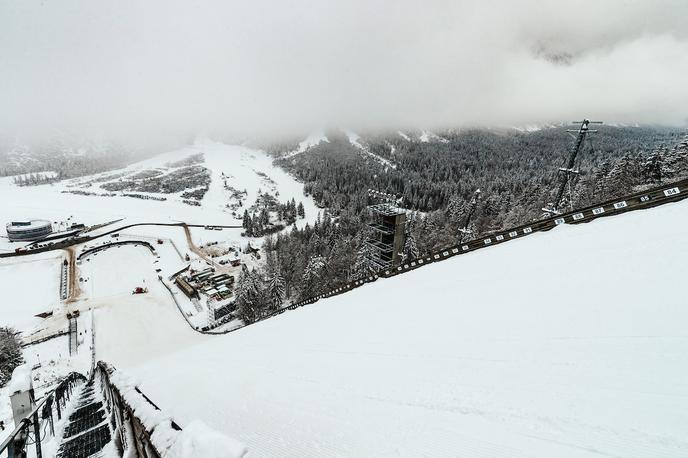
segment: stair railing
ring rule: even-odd
[[[29,445],[35,445],[35,454],[36,458],[42,458],[42,452],[41,443],[47,441],[47,435],[55,436],[55,420],[53,414],[57,416],[58,422],[62,417],[64,409],[77,383],[87,381],[82,374],[72,372],[58,384],[56,388],[44,395],[27,417],[23,419],[11,434],[0,445],[0,456],[7,452],[7,458],[26,458]],[[41,438],[41,431],[45,432]]]
[[[159,425],[145,424],[137,413],[144,409],[152,411],[162,410],[155,404],[137,387],[130,389],[125,389],[126,393],[112,381],[112,376],[115,372],[115,368],[101,360],[95,367],[95,376],[99,378],[104,401],[110,418],[110,422],[115,436],[115,445],[119,452],[123,454],[125,450],[135,450],[138,457],[161,458],[161,453],[151,439],[154,431]],[[183,429],[175,422],[169,419],[169,427],[176,432]],[[136,398],[132,400],[132,394]]]

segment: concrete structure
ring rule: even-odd
[[[36,405],[34,391],[32,383],[32,372],[31,367],[27,364],[22,364],[14,369],[8,388],[15,426],[19,426],[23,419],[27,418]]]
[[[372,220],[369,225],[371,237],[365,241],[369,248],[369,262],[375,271],[387,269],[394,265],[398,265],[401,261],[401,254],[405,241],[405,234],[406,214],[405,210],[389,203],[384,203],[368,206],[371,212]]]
[[[6,226],[7,235],[10,241],[31,241],[43,238],[52,233],[52,226],[50,221],[42,220],[33,220],[29,221],[17,221],[9,223]]]

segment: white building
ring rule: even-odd
[[[52,226],[50,221],[42,220],[32,220],[30,221],[17,221],[9,223],[6,226],[7,235],[10,241],[30,241],[39,239],[47,236],[52,233]]]

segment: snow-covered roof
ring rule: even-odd
[[[23,231],[48,227],[51,225],[51,222],[46,220],[30,220],[26,221],[15,221],[7,223],[6,228],[8,231]]]

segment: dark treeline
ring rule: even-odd
[[[73,152],[75,151],[49,148],[44,148],[33,150],[14,150],[4,151],[0,149],[0,176],[5,176],[36,173],[37,172],[52,171],[57,173],[57,180],[66,179],[95,174],[124,167],[149,155],[143,156],[123,149],[109,148],[97,151]]]
[[[49,172],[39,173],[33,173],[21,175],[17,175],[13,177],[13,183],[16,185],[21,187],[26,186],[32,186],[44,184],[48,184],[56,182],[58,179],[56,175]]]
[[[542,218],[544,205],[553,200],[559,178],[556,171],[565,163],[573,141],[563,127],[532,132],[474,130],[446,132],[428,142],[407,140],[397,135],[364,138],[369,152],[390,161],[395,167],[386,166],[349,142],[343,135],[328,134],[329,143],[324,142],[302,154],[285,159],[277,159],[277,163],[303,181],[306,192],[312,195],[319,206],[328,209],[317,223],[301,229],[294,228],[269,239],[265,245],[268,260],[265,271],[250,273],[268,294],[270,282],[279,277],[285,299],[298,300],[316,295],[367,273],[365,239],[369,188],[401,196],[400,204],[412,211],[407,229],[409,236],[403,253],[403,257],[414,257],[457,242],[474,192],[481,188],[479,203],[468,228],[470,238]],[[688,145],[684,130],[665,128],[616,128],[603,126],[586,146],[576,167],[581,172],[572,187],[572,207],[580,207],[688,176]]]

